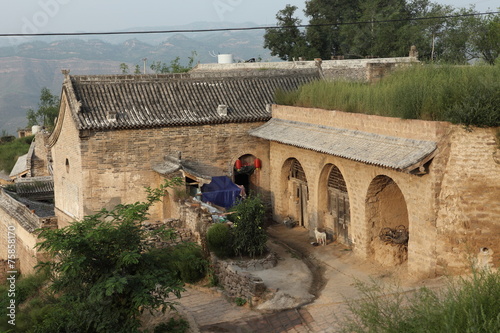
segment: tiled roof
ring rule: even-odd
[[[19,177],[28,172],[29,170],[27,163],[27,158],[28,154],[24,154],[18,158],[13,168],[10,173],[9,177],[14,178]]]
[[[44,176],[42,177],[32,177],[21,179],[15,180],[16,188],[16,192],[20,195],[24,196],[37,195],[43,193],[52,193],[53,196],[54,188],[54,182],[52,176]]]
[[[91,129],[95,130],[210,124],[237,122],[268,121],[272,115],[266,106],[273,103],[276,89],[290,90],[318,78],[318,74],[314,72],[289,73],[280,75],[262,70],[261,74],[248,77],[200,77],[188,74],[92,76],[69,76],[64,85],[70,85],[70,89],[66,89],[77,102],[72,109],[72,114],[80,130]],[[227,106],[227,115],[223,114],[225,108],[220,106]]]
[[[253,130],[249,131],[250,135],[298,147],[312,150],[360,162],[410,172],[435,151],[438,145],[434,142],[387,136],[371,133],[291,121],[274,118],[265,124]]]

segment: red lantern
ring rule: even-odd
[[[235,164],[235,168],[239,171],[242,167],[242,163],[241,160],[237,159],[239,160],[236,160]]]
[[[254,161],[254,165],[256,169],[260,169],[262,166],[261,160],[258,158],[257,157]]]

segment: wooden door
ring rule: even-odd
[[[350,243],[349,238],[350,213],[349,200],[347,193],[329,187],[329,194],[330,198],[329,203],[329,208],[330,212],[334,219],[334,230],[336,234],[339,241],[347,245]]]

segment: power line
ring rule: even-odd
[[[0,37],[31,37],[54,36],[84,36],[107,35],[127,35],[150,34],[192,33],[211,32],[236,31],[261,30],[274,29],[300,28],[315,27],[349,25],[383,23],[430,20],[437,19],[444,19],[477,16],[499,14],[500,12],[495,12],[474,13],[454,15],[426,17],[384,20],[364,21],[315,24],[309,24],[290,26],[257,26],[251,27],[229,28],[197,29],[162,30],[138,31],[125,31],[103,32],[79,32],[57,33],[25,33],[9,34],[1,33]]]

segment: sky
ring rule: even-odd
[[[228,22],[235,23],[252,22],[259,25],[272,25],[276,23],[275,14],[289,4],[297,6],[301,13],[304,8],[305,0],[187,0],[181,1],[147,0],[33,0],[11,1],[0,12],[0,33],[82,32],[115,31],[131,28],[146,27],[177,26],[195,22]],[[438,3],[452,5],[457,8],[462,7],[468,7],[472,3],[479,12],[496,11],[500,4],[500,0],[433,0]],[[6,0],[0,0],[5,4]]]

